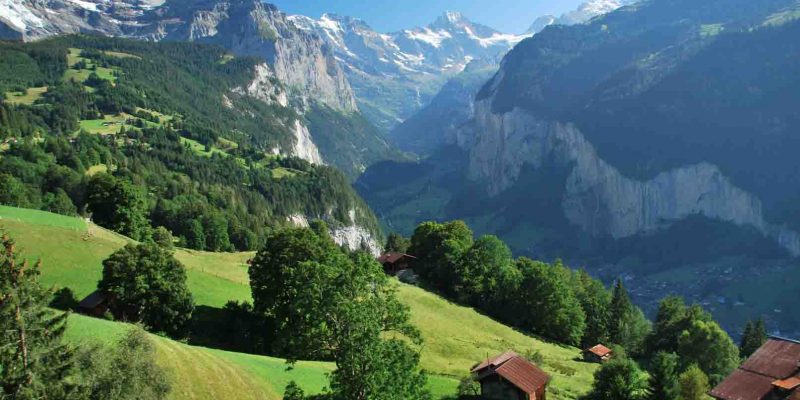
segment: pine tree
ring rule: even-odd
[[[760,318],[755,321],[748,321],[743,332],[740,344],[740,356],[746,358],[750,356],[767,341],[767,335],[765,325],[763,319]]]
[[[609,335],[614,342],[619,342],[618,339],[622,334],[623,326],[623,317],[631,312],[633,306],[621,280],[617,280],[613,290],[611,303],[609,307],[609,311],[611,320],[609,324]]]
[[[642,351],[643,343],[651,328],[647,320],[641,310],[632,303],[628,294],[621,280],[618,280],[614,286],[611,303],[609,307],[609,320],[608,331],[611,342],[617,344],[622,345],[629,352],[635,354]]]
[[[6,235],[2,235],[2,251],[0,258],[0,366],[0,397],[9,397],[15,399],[68,398],[73,388],[68,378],[73,369],[74,356],[72,350],[62,342],[66,326],[67,314],[57,313],[47,308],[52,294],[41,287],[38,281],[39,271],[39,264],[30,265],[16,254],[14,242]]]
[[[677,400],[679,395],[678,376],[679,359],[677,355],[673,353],[658,352],[651,361],[649,370],[650,374],[650,390],[649,399],[654,400]]]
[[[600,343],[606,343],[608,339],[609,311],[611,300],[611,294],[600,281],[593,278],[584,270],[580,270],[574,274],[576,291],[576,295],[580,302],[586,316],[586,327],[582,341],[582,346],[587,347]]]

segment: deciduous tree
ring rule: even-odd
[[[385,247],[385,250],[391,252],[406,253],[411,245],[411,240],[397,233],[392,233],[388,235],[387,240]]]
[[[590,400],[642,400],[647,398],[648,392],[648,385],[646,375],[642,372],[634,361],[626,358],[616,358],[604,364],[595,372],[594,387],[587,397]]]
[[[188,333],[188,324],[194,309],[193,299],[186,283],[186,274],[184,266],[175,258],[170,250],[151,242],[138,245],[130,244],[117,251],[103,261],[103,276],[97,288],[112,297],[111,310],[117,318],[126,321],[143,323],[149,329],[159,332],[163,331],[172,336],[181,337]]]
[[[585,328],[585,315],[570,285],[571,281],[571,276],[569,271],[559,263],[551,265],[524,258],[517,260],[517,264],[522,276],[518,291],[514,295],[514,307],[519,319],[518,325],[540,335],[568,344],[578,345],[583,336]]]
[[[710,398],[706,395],[710,389],[709,380],[705,373],[696,365],[691,365],[679,376],[680,393],[679,400],[705,400]]]

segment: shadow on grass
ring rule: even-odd
[[[191,322],[191,332],[189,336],[189,344],[223,350],[254,354],[267,354],[268,344],[272,340],[264,333],[272,331],[266,328],[266,323],[262,320],[257,318],[250,312],[249,305],[234,303],[230,303],[224,308],[220,308],[205,306],[196,306]]]

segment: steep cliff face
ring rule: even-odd
[[[788,229],[765,222],[760,200],[755,196],[733,185],[716,166],[706,163],[695,164],[664,172],[649,180],[644,181],[628,178],[599,157],[593,146],[575,125],[543,120],[524,110],[517,109],[504,113],[492,113],[490,99],[476,103],[475,123],[471,130],[461,136],[461,146],[467,146],[470,156],[470,177],[485,183],[491,194],[498,194],[515,184],[524,164],[538,169],[555,164],[572,169],[565,182],[562,208],[567,220],[593,236],[609,235],[617,239],[650,232],[667,226],[671,223],[695,215],[753,227],[774,239],[794,256],[800,255],[800,235]]]
[[[233,92],[249,96],[271,105],[290,108],[289,97],[282,84],[268,64],[264,63],[256,66],[253,79],[247,86],[234,88]],[[299,157],[313,164],[320,165],[325,163],[317,146],[313,140],[309,129],[300,118],[294,120],[290,130],[293,134],[292,147],[271,149],[273,154]]]
[[[484,184],[490,196],[498,196],[516,185],[526,185],[519,177],[526,166],[546,175],[552,166],[569,171],[562,188],[561,210],[568,221],[590,235],[624,238],[653,232],[694,215],[757,229],[794,255],[800,255],[800,240],[788,206],[778,204],[775,198],[795,198],[794,177],[784,172],[798,167],[794,153],[785,151],[787,144],[796,142],[796,115],[781,106],[796,93],[789,71],[796,69],[800,47],[792,39],[800,29],[797,22],[778,28],[763,28],[787,7],[798,7],[789,0],[766,0],[757,4],[744,0],[717,0],[701,4],[686,0],[664,1],[655,0],[624,8],[583,25],[550,28],[519,45],[504,59],[500,71],[484,86],[476,100],[474,123],[455,137],[455,143],[470,153],[469,177]]]
[[[296,120],[294,129],[295,139],[294,146],[289,154],[299,157],[317,165],[324,164],[323,160],[318,148],[314,142],[308,129],[300,120]]]
[[[338,226],[330,229],[331,236],[336,244],[347,248],[352,251],[362,250],[366,251],[376,257],[380,255],[383,250],[382,246],[378,241],[375,234],[371,232],[367,229],[356,224],[355,219],[356,210],[351,210],[350,213],[352,225]],[[293,215],[288,218],[288,222],[297,227],[308,227],[310,224],[307,216],[302,215]]]
[[[255,67],[254,76],[253,80],[245,87],[235,88],[234,92],[245,94],[271,105],[276,104],[285,107],[289,107],[289,99],[287,94],[283,87],[268,64],[260,64]]]
[[[139,36],[170,40],[192,41],[219,44],[239,55],[260,57],[268,61],[276,76],[304,107],[311,100],[320,102],[332,108],[347,112],[357,111],[354,94],[342,70],[338,65],[330,48],[315,34],[299,29],[280,11],[272,5],[250,0],[217,1],[210,4],[186,4],[168,1],[160,12],[147,16],[151,26],[142,30]],[[170,20],[176,18],[186,22],[182,24],[169,24]],[[159,38],[156,33],[163,28],[165,23],[167,31]],[[155,33],[149,35],[142,33],[148,29],[156,29]]]

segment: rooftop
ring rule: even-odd
[[[604,357],[612,353],[612,350],[601,344],[598,344],[588,349],[584,350],[584,352],[588,352],[593,354],[599,357]]]
[[[482,362],[472,369],[472,372],[478,375],[478,381],[490,376],[497,374],[524,392],[530,394],[534,394],[540,389],[547,384],[550,378],[545,372],[520,356],[514,352],[510,351]]]
[[[777,399],[782,399],[800,400],[800,342],[782,338],[772,337],[763,345],[743,364],[710,392],[714,398],[726,400],[759,400],[771,394],[775,394]]]

